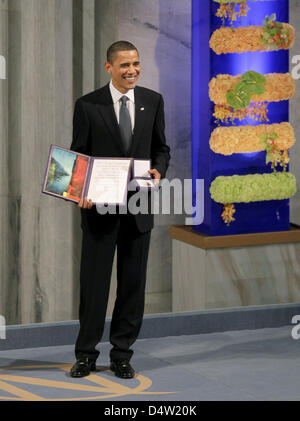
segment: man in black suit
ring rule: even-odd
[[[130,348],[135,341],[141,328],[144,309],[146,272],[151,230],[153,226],[153,215],[140,213],[136,215],[123,213],[100,215],[89,199],[84,197],[78,205],[81,209],[81,224],[83,235],[80,282],[80,307],[79,311],[80,329],[75,347],[76,362],[70,371],[71,377],[84,377],[96,368],[96,360],[99,354],[95,347],[100,341],[103,334],[114,254],[117,247],[117,294],[112,317],[110,332],[110,340],[112,347],[110,354],[111,370],[120,378],[132,378],[135,374],[130,362],[133,352]],[[72,150],[92,156],[105,157],[130,157],[140,159],[151,159],[152,168],[149,172],[156,183],[165,176],[170,157],[170,149],[166,143],[164,131],[164,108],[162,96],[154,91],[136,86],[140,71],[140,63],[138,51],[134,45],[126,41],[118,41],[110,46],[107,53],[106,71],[113,77],[108,85],[78,99],[75,105],[74,117]]]

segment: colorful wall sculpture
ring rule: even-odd
[[[192,91],[192,152],[193,180],[204,179],[204,219],[202,225],[194,225],[192,229],[211,235],[220,235],[280,231],[289,229],[289,200],[297,191],[295,176],[289,172],[289,153],[295,142],[294,128],[289,124],[289,100],[295,94],[295,83],[289,72],[289,50],[293,45],[295,37],[295,30],[289,23],[289,0],[193,0]]]

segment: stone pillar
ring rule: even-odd
[[[119,1],[115,0],[96,0],[95,9],[95,84],[96,88],[99,88],[106,84],[110,80],[110,76],[106,72],[104,68],[104,64],[106,60],[106,51],[108,46],[119,39],[119,34],[118,27],[119,23],[118,6]]]
[[[170,167],[167,174],[168,179],[177,178],[182,179],[191,177],[190,124],[190,105],[191,95],[190,91],[191,67],[191,0],[141,0],[137,1],[127,0],[118,0],[118,38],[133,42],[139,50],[141,61],[141,73],[139,84],[159,92],[164,96],[167,140],[171,148],[171,156]],[[171,311],[171,263],[172,259],[171,242],[168,232],[169,225],[185,223],[181,215],[160,215],[155,217],[155,226],[152,236],[149,258],[147,281],[146,311],[151,313],[167,311]]]
[[[298,190],[300,185],[300,169],[299,165],[300,153],[300,145],[299,141],[300,137],[300,111],[299,107],[300,97],[300,78],[295,81],[296,90],[295,95],[290,101],[290,122],[295,130],[296,142],[290,151],[290,157],[291,161],[290,166],[290,170],[295,176],[297,180]],[[290,73],[296,64],[291,62],[294,55],[299,57],[300,51],[299,21],[300,13],[300,3],[296,0],[290,0],[290,23],[295,27],[296,35],[294,46],[290,51]],[[299,225],[300,225],[300,196],[298,192],[290,201],[290,221]],[[297,61],[298,65],[299,61]]]

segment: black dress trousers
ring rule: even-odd
[[[76,359],[86,357],[96,360],[100,352],[95,347],[100,341],[103,333],[110,287],[110,281],[115,250],[117,249],[117,291],[110,332],[110,341],[113,346],[110,353],[111,360],[122,359],[130,360],[133,352],[130,348],[138,336],[143,320],[147,263],[151,232],[151,230],[141,234],[136,225],[135,219],[132,215],[114,215],[105,229],[93,230],[87,225],[82,226],[83,234],[80,280],[80,304],[79,313],[80,329],[75,347]],[[92,212],[88,210],[84,212]]]

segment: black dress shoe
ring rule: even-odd
[[[135,373],[134,369],[130,365],[129,361],[125,360],[114,360],[113,362],[112,360],[110,367],[111,371],[113,371],[117,377],[125,379],[133,378]]]
[[[81,358],[83,359],[78,359],[71,369],[70,372],[71,377],[84,377],[89,375],[91,371],[96,371],[96,367],[95,360],[92,360],[88,358]]]

